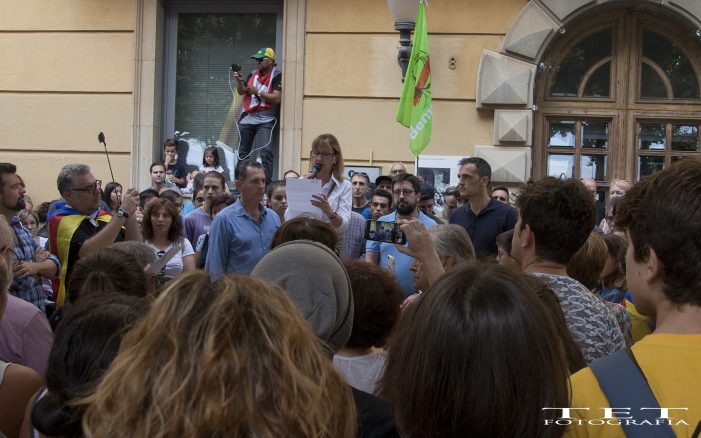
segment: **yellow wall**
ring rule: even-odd
[[[412,163],[414,159],[408,149],[408,130],[394,121],[394,114],[401,91],[401,71],[396,60],[399,34],[393,28],[393,21],[385,1],[375,0],[308,0],[307,9],[302,146],[301,157],[307,157],[310,143],[316,135],[327,131],[337,135],[343,148],[345,161],[349,163],[381,165],[387,170],[390,163],[399,160]],[[476,76],[483,49],[498,51],[511,23],[527,2],[523,0],[436,0],[430,2],[427,12],[433,93],[433,138],[424,153],[432,155],[471,155],[475,144],[493,144],[493,112],[475,110]],[[451,57],[456,60],[455,69],[449,67]],[[309,164],[304,158],[300,168],[305,169]]]
[[[159,57],[162,47],[159,34],[163,15],[145,13],[157,0],[0,0],[0,59],[4,60],[0,82],[0,160],[16,162],[35,202],[56,198],[55,179],[61,166],[74,160],[92,165],[95,176],[107,182],[110,178],[102,146],[95,141],[98,131],[105,131],[116,179],[126,185],[136,179],[131,169],[148,161],[154,145],[144,139],[160,136],[160,128],[149,125],[149,133],[137,131],[145,119],[157,119],[160,111],[160,92],[141,87],[140,64]],[[393,120],[401,89],[400,69],[396,62],[398,35],[384,0],[305,0],[285,0],[287,14],[304,14],[304,32],[292,33],[303,46],[303,93],[294,94],[295,115],[291,133],[301,129],[300,168],[306,169],[309,144],[316,135],[328,131],[340,137],[348,163],[387,166],[395,160],[414,162],[408,150],[408,131]],[[492,112],[475,110],[476,76],[482,49],[498,51],[509,27],[527,0],[432,0],[427,10],[434,98],[433,140],[424,153],[435,155],[470,155],[475,144],[492,144]],[[143,54],[144,41],[157,40],[153,53]],[[449,59],[456,59],[456,69],[449,68]],[[142,37],[137,41],[135,29],[141,29]],[[282,68],[289,68],[283,52]]]
[[[82,162],[91,166],[96,177],[106,182],[111,179],[102,146],[97,141],[98,131],[105,131],[116,180],[129,184],[132,148],[134,61],[134,28],[137,1],[131,0],[0,0],[0,57],[3,61],[0,85],[0,160],[16,163],[35,204],[58,197],[55,180],[61,167],[68,162]]]

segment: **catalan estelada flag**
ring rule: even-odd
[[[87,216],[69,207],[64,203],[53,211],[48,219],[49,239],[49,250],[58,257],[61,265],[61,271],[57,282],[53,281],[54,297],[57,309],[63,306],[66,296],[66,286],[65,281],[71,256],[70,251],[71,241],[75,232]],[[106,212],[100,209],[95,220],[102,222],[110,222],[111,216]]]
[[[432,129],[432,98],[428,39],[425,16],[425,8],[426,0],[420,0],[416,21],[415,36],[399,106],[395,117],[398,122],[409,128],[410,150],[414,156],[418,156],[430,142]]]

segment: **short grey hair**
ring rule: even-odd
[[[81,175],[85,174],[90,173],[90,167],[84,164],[75,163],[71,163],[64,166],[59,173],[57,180],[57,186],[59,193],[63,196],[64,191],[68,189],[73,185],[75,177]]]
[[[468,234],[462,226],[454,224],[438,224],[427,229],[432,238],[437,252],[440,257],[451,255],[457,264],[468,261],[472,261],[476,260],[475,250]]]

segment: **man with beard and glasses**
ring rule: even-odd
[[[381,221],[396,222],[403,220],[419,219],[427,229],[437,223],[418,209],[418,202],[420,195],[420,182],[416,176],[406,173],[401,173],[394,178],[392,189],[394,205],[396,210],[377,219]],[[387,268],[389,255],[394,258],[394,273],[406,296],[413,294],[415,290],[413,283],[413,275],[409,268],[412,262],[413,258],[399,251],[393,243],[378,242],[368,240],[366,248],[366,261]]]
[[[10,225],[15,234],[13,239],[15,243],[11,253],[12,260],[13,280],[9,289],[11,294],[32,304],[42,311],[45,311],[44,295],[41,284],[36,275],[52,278],[58,274],[60,266],[58,258],[41,248],[37,248],[34,238],[30,232],[23,227],[17,214],[25,208],[25,189],[16,173],[16,165],[9,163],[0,163],[0,213]]]

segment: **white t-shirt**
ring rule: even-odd
[[[376,351],[367,355],[357,356],[345,356],[338,354],[334,355],[333,360],[334,367],[342,374],[349,385],[371,394],[374,394],[379,380],[383,373],[387,355],[386,351]]]
[[[199,168],[199,172],[205,173],[211,171],[216,171],[223,174],[224,173],[224,169],[220,165],[215,167],[209,166],[200,166]]]
[[[191,244],[187,239],[181,238],[182,246],[181,250],[172,257],[167,263],[163,269],[162,272],[166,278],[175,278],[183,272],[183,257],[189,256],[195,254]],[[153,249],[158,258],[166,254],[173,246],[174,242],[170,244],[163,250],[158,249],[154,244],[147,240],[143,242]]]

